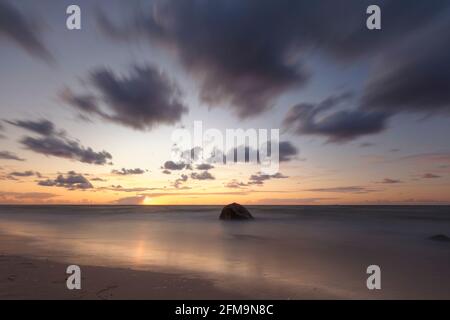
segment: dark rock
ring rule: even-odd
[[[245,207],[241,205],[236,203],[233,203],[228,205],[223,208],[220,217],[220,219],[225,220],[246,220],[253,219],[253,217],[250,213]]]
[[[447,236],[442,234],[439,234],[429,237],[430,240],[444,242],[450,242],[450,237]]]

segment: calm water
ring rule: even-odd
[[[366,288],[366,267],[377,263],[382,268],[382,291],[375,293],[381,297],[439,297],[450,298],[450,243],[430,241],[429,236],[437,234],[450,234],[450,207],[446,206],[270,206],[248,207],[256,219],[248,222],[226,222],[218,220],[221,207],[205,206],[0,206],[0,233],[4,239],[0,245],[0,252],[72,263],[120,267],[179,273],[195,277],[207,278],[228,289],[239,291],[259,288],[268,295],[282,298],[299,297],[302,290],[313,289],[331,296],[350,297],[375,297]]]

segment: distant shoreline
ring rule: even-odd
[[[127,205],[119,204],[18,204],[13,203],[9,204],[0,204],[0,207],[222,207],[228,204],[206,204],[202,205],[194,204],[196,205],[188,204],[154,204],[150,205],[134,204]],[[251,208],[252,207],[450,207],[450,203],[440,204],[300,204],[296,205],[290,204],[285,205],[281,204],[247,204],[243,202],[241,204]]]

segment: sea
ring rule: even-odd
[[[382,298],[427,299],[437,298],[450,299],[450,243],[446,237],[450,237],[450,206],[247,206],[255,219],[250,221],[219,221],[222,206],[31,206],[4,205],[0,207],[0,254],[22,256],[37,259],[46,259],[61,263],[135,269],[178,274],[188,277],[210,280],[224,289],[249,295],[257,299],[273,298],[278,299],[340,298],[361,299]],[[379,267],[381,289],[369,289],[370,265]]]

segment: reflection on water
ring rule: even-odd
[[[325,288],[331,292],[350,296],[365,290],[365,267],[375,261],[389,265],[394,272],[406,264],[415,263],[411,259],[420,259],[420,253],[426,251],[431,265],[420,268],[434,267],[433,262],[438,260],[446,266],[450,266],[449,258],[442,258],[448,251],[432,246],[423,240],[431,233],[445,233],[449,228],[449,217],[444,213],[445,209],[428,212],[425,217],[421,211],[390,209],[391,215],[386,215],[386,208],[373,212],[372,208],[359,207],[359,213],[351,213],[341,208],[324,207],[320,208],[296,207],[251,208],[257,220],[248,222],[224,222],[218,220],[219,207],[63,207],[0,207],[0,233],[16,237],[1,245],[0,249],[9,254],[20,254],[49,258],[70,263],[125,267],[170,272],[181,272],[199,276],[206,276],[226,283],[229,279],[273,283],[294,290],[300,287]]]

